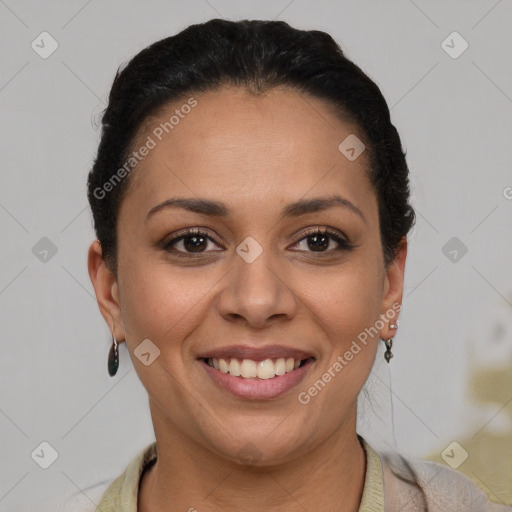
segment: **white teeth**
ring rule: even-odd
[[[270,359],[266,359],[266,360],[259,362],[257,366],[257,374],[258,378],[263,379],[267,379],[275,377],[275,367],[273,361]]]
[[[278,375],[283,375],[286,373],[285,366],[285,359],[283,358],[278,358],[275,364],[275,374]]]
[[[219,358],[219,363],[220,371],[223,373],[228,373],[229,371],[229,366],[225,359],[223,359]]]
[[[256,377],[257,375],[257,365],[255,361],[247,359],[243,359],[240,370],[241,370],[241,376],[245,378],[249,378]]]
[[[241,366],[240,362],[236,359],[231,359],[229,366],[229,373],[234,376],[240,376],[241,374]]]
[[[223,373],[228,373],[234,376],[240,376],[244,378],[252,378],[257,377],[264,380],[273,378],[291,372],[299,367],[301,363],[301,359],[287,358],[279,358],[275,360],[269,359],[257,362],[250,359],[239,360],[235,358],[226,359],[222,358],[207,359],[208,364]]]

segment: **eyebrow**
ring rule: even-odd
[[[177,197],[168,199],[150,209],[146,217],[145,222],[152,216],[158,212],[168,208],[179,208],[203,215],[225,218],[232,214],[231,210],[223,203],[218,201],[201,198],[181,198]],[[286,206],[282,211],[281,218],[289,218],[298,217],[305,214],[323,211],[337,206],[342,207],[356,214],[366,223],[366,220],[361,210],[350,201],[338,195],[333,195],[323,198],[301,199]]]

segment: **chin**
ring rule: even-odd
[[[240,430],[242,429],[234,429],[230,432],[226,431],[222,434],[223,439],[212,440],[210,446],[214,448],[215,453],[242,466],[261,467],[275,466],[293,460],[302,452],[305,444],[309,444],[311,436],[305,434],[304,429],[298,427],[296,435],[289,431],[272,432],[272,429],[265,429],[259,428]],[[299,435],[304,436],[303,440],[298,439]]]

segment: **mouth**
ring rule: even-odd
[[[238,357],[199,357],[197,360],[212,382],[224,391],[228,391],[231,395],[248,400],[269,400],[278,398],[291,390],[301,382],[314,365],[316,358],[308,354],[300,352],[295,352],[293,357],[264,357],[260,355],[252,358],[238,354]]]
[[[253,379],[255,378],[263,380],[273,379],[291,372],[304,366],[315,358],[311,357],[303,359],[290,357],[286,359],[285,357],[273,359],[268,358],[260,361],[251,359],[225,358],[203,358],[204,363],[210,367],[225,374],[246,379]]]

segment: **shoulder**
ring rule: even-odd
[[[378,453],[382,462],[385,490],[394,494],[400,494],[402,500],[408,500],[412,503],[420,503],[432,512],[442,511],[459,512],[512,512],[512,507],[492,502],[484,491],[472,480],[461,472],[439,463],[405,456],[401,454],[392,452]]]
[[[73,495],[62,496],[53,502],[51,507],[47,509],[53,512],[96,512],[100,510],[105,512],[118,511],[130,512],[136,510],[136,501],[140,475],[147,465],[155,461],[157,456],[156,442],[153,442],[138,453],[136,457],[130,462],[123,473],[116,478],[103,481],[77,491]]]
[[[68,495],[63,495],[57,498],[56,502],[52,503],[51,512],[95,512],[98,504],[107,489],[114,480],[107,480],[109,481],[104,481],[79,491],[70,496]]]

